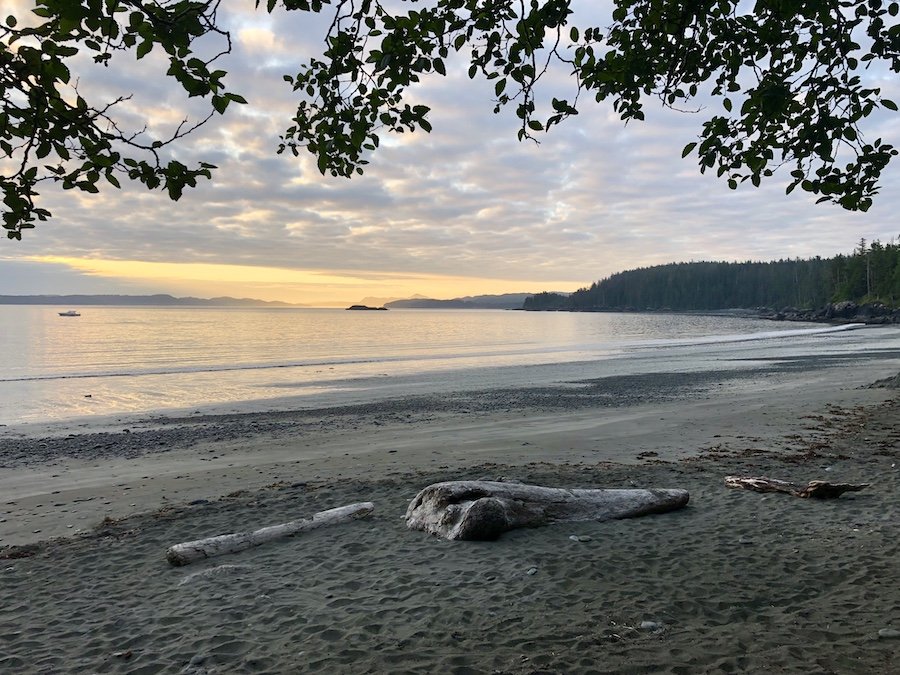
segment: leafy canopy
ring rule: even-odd
[[[322,173],[348,177],[361,172],[384,132],[431,131],[427,106],[408,103],[408,90],[425,76],[445,76],[449,68],[464,60],[470,78],[482,77],[494,82],[495,112],[510,106],[520,120],[519,139],[530,139],[575,115],[585,98],[609,102],[624,122],[644,119],[644,104],[655,98],[665,106],[705,114],[697,140],[685,146],[683,156],[695,155],[701,171],[714,170],[733,188],[748,180],[755,186],[784,164],[791,173],[787,193],[798,187],[853,211],[869,209],[881,174],[897,150],[880,139],[866,140],[861,125],[878,108],[897,111],[897,104],[881,96],[878,79],[900,70],[900,4],[881,0],[615,0],[608,26],[580,25],[571,0],[258,0],[265,11],[328,12],[332,19],[322,54],[284,78],[298,96],[297,111],[278,142],[278,152],[312,152]],[[191,168],[173,158],[169,147],[243,97],[226,89],[226,71],[215,67],[231,49],[230,34],[216,22],[221,0],[36,0],[32,18],[9,16],[0,28],[0,140],[4,227],[11,239],[51,216],[36,200],[41,182],[59,183],[64,188],[97,193],[103,181],[118,188],[123,177],[166,192],[174,200],[216,168],[205,162]],[[166,138],[157,138],[147,129],[125,129],[116,115],[125,99],[89,102],[80,95],[75,70],[89,59],[110,68],[115,58],[142,58],[159,49],[168,63],[166,73],[190,96],[208,100],[208,116],[181,124]],[[561,69],[571,77],[570,97],[540,97],[541,80]]]

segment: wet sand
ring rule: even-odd
[[[339,409],[244,415],[162,417],[62,428],[7,429],[0,436],[0,575],[4,598],[0,622],[0,672],[261,673],[820,672],[892,673],[900,669],[900,587],[897,581],[900,468],[900,404],[891,390],[859,388],[897,368],[896,363],[764,369],[740,375],[715,371],[672,377],[639,376],[577,385],[398,399]],[[567,487],[681,487],[691,491],[691,504],[683,511],[626,521],[564,525],[512,532],[493,543],[448,542],[406,529],[401,516],[418,489],[441,479],[497,477]],[[279,523],[355,501],[375,501],[374,517],[181,568],[171,568],[163,559],[166,546],[194,538]],[[722,479],[731,474],[871,483],[868,489],[829,502],[728,490]]]

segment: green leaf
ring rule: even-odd
[[[884,107],[888,109],[893,111],[897,111],[898,107],[896,103],[891,100],[887,99],[881,99],[880,103]]]
[[[697,142],[692,142],[687,144],[684,148],[682,152],[682,158],[687,157],[694,149],[697,145]]]
[[[136,56],[138,60],[143,58],[145,56],[151,51],[153,47],[153,43],[149,40],[145,40],[139,44],[137,48],[137,52]]]

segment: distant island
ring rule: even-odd
[[[387,307],[375,307],[364,305],[359,304],[355,304],[346,308],[347,310],[360,311],[387,311]]]
[[[418,309],[522,309],[524,301],[533,295],[528,293],[511,293],[509,294],[466,296],[447,300],[418,297],[393,301],[386,303],[386,307],[391,308]]]
[[[166,294],[149,295],[0,295],[0,305],[36,305],[99,306],[172,306],[195,307],[303,307],[303,305],[294,304],[278,301],[268,301],[246,298],[219,297],[207,299],[192,297],[176,297]]]

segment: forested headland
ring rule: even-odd
[[[523,308],[527,310],[616,311],[628,310],[641,311],[692,311],[766,308],[778,311],[788,308],[818,310],[829,304],[847,302],[859,305],[883,305],[887,308],[900,308],[900,243],[861,242],[851,254],[825,258],[782,260],[767,262],[705,262],[675,263],[619,272],[566,296],[554,293],[541,293],[526,299]]]

